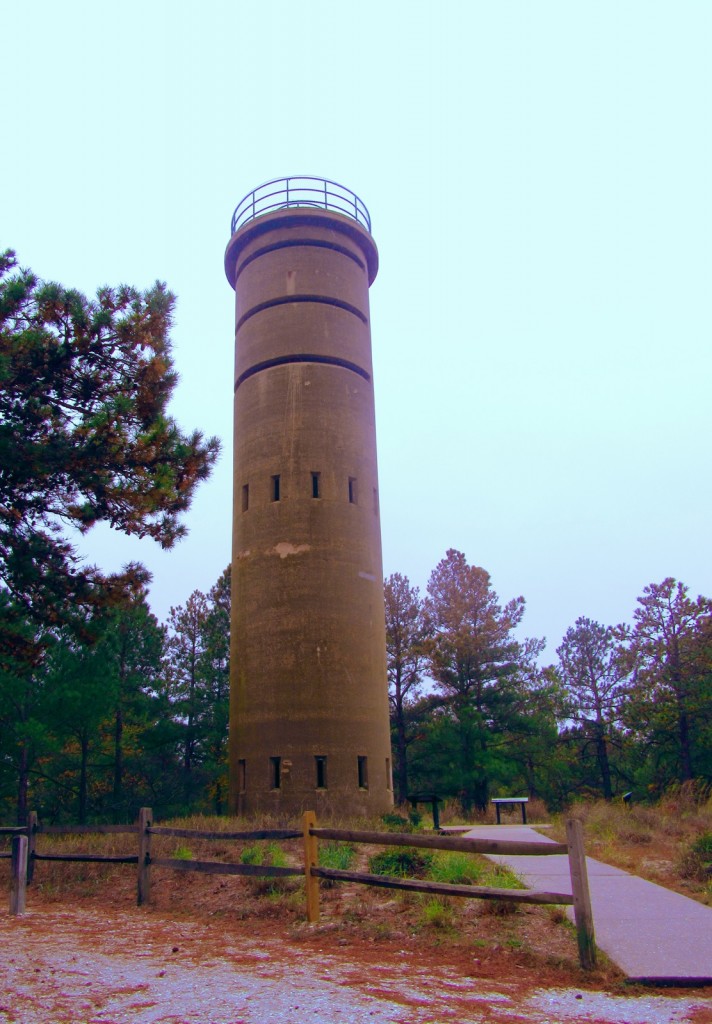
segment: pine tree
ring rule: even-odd
[[[186,532],[180,516],[188,509],[197,483],[208,476],[220,449],[217,439],[204,440],[201,433],[183,434],[166,410],[177,381],[172,365],[169,335],[175,299],[162,283],[142,293],[128,286],[100,288],[94,301],[57,283],[41,283],[30,270],[18,270],[13,251],[0,254],[0,584],[11,595],[0,621],[0,651],[16,656],[22,643],[22,622],[28,617],[46,627],[71,620],[73,612],[97,606],[146,583],[146,571],[134,564],[119,576],[107,577],[97,567],[83,565],[65,530],[71,526],[85,532],[100,520],[128,535],[149,536],[168,549]]]

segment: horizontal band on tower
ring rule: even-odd
[[[265,246],[250,254],[241,264],[236,273],[235,281],[237,281],[243,270],[256,259],[262,256],[284,248],[297,247],[312,247],[326,249],[339,253],[347,257],[357,264],[362,270],[366,271],[366,267],[363,261],[349,249],[334,243],[306,238],[302,239],[289,239]]]
[[[277,357],[255,364],[240,375],[235,384],[235,392],[245,380],[266,369],[290,364],[311,363],[334,366],[348,370],[357,374],[365,380],[370,383],[371,379],[370,375],[366,370],[351,362],[333,357],[311,354],[293,354],[288,356]]]
[[[281,305],[292,303],[317,303],[329,305],[339,308],[354,315],[367,325],[369,320],[358,308],[344,301],[320,295],[288,295],[272,299],[254,306],[244,314],[236,323],[236,332],[251,317],[267,309]]]

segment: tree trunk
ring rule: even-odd
[[[116,705],[114,747],[115,747],[114,760],[113,787],[113,817],[115,822],[120,821],[122,816],[123,782],[123,711],[120,701]]]
[[[29,757],[26,740],[23,740],[20,747],[20,753],[18,769],[17,812],[17,824],[21,826],[25,825],[27,821],[28,807],[29,773]]]
[[[604,800],[609,801],[612,799],[612,791],[610,767],[606,740],[602,723],[597,723],[595,737],[597,759],[601,776]]]
[[[535,779],[535,766],[533,758],[531,756],[527,756],[525,760],[525,771],[527,783],[527,794],[530,800],[538,797],[538,792]]]
[[[694,777],[693,770],[691,746],[689,731],[689,720],[687,712],[681,709],[679,712],[678,723],[678,731],[680,747],[681,768],[680,775],[680,781],[684,782],[690,780]]]
[[[81,749],[80,777],[79,786],[79,824],[86,824],[87,812],[87,792],[88,758],[89,740],[85,733],[80,739]]]
[[[407,745],[405,724],[403,720],[402,708],[397,714],[396,728],[397,740],[396,748],[397,762],[397,799],[399,804],[403,804],[407,801],[408,795]]]
[[[475,806],[479,811],[486,811],[489,791],[488,781],[484,765],[486,757],[487,741],[482,725],[474,722],[470,710],[466,708],[458,717],[460,736],[460,770],[462,783],[460,797],[463,813],[469,814]],[[477,764],[475,760],[475,748],[476,744],[482,756]]]
[[[222,786],[219,778],[217,779],[215,787],[215,812],[217,816],[221,816],[223,812],[223,805]]]

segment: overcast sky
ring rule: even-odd
[[[522,633],[548,637],[550,658],[567,627],[583,614],[607,624],[629,619],[644,585],[674,575],[696,593],[712,594],[710,431],[712,216],[712,4],[707,0],[500,0],[339,2],[127,0],[117,3],[37,1],[2,6],[3,152],[0,167],[0,243],[41,276],[93,293],[102,284],[166,282],[179,297],[173,345],[181,381],[171,410],[183,427],[221,436],[225,451],[213,478],[200,489],[188,519],[190,537],[171,553],[97,529],[85,544],[89,557],[108,569],[138,557],[155,573],[150,604],[161,619],[195,589],[208,590],[230,559],[233,296],[221,265],[234,207],[246,193],[267,179],[300,172],[328,177],[358,192],[370,211],[381,263],[371,299],[385,574],[401,572],[422,588],[449,546],[488,570],[502,602],[522,593],[528,602]]]

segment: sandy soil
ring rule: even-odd
[[[422,942],[418,946],[342,932],[329,926],[300,926],[273,920],[206,920],[156,907],[109,906],[98,897],[67,904],[46,900],[34,894],[26,916],[12,919],[4,909],[0,915],[0,1023],[5,1024],[285,1024],[348,1022],[352,1024],[625,1024],[712,1024],[712,992],[637,992],[632,995],[613,995],[591,987],[563,988],[560,971],[518,963],[511,956]]]

